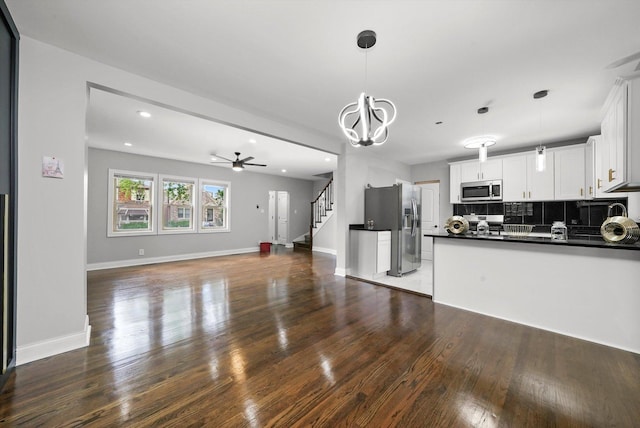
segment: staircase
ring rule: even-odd
[[[331,178],[327,184],[311,204],[309,233],[304,235],[303,239],[293,241],[294,251],[312,251],[313,245],[313,236],[315,235],[332,213],[334,201],[333,186],[333,178]]]

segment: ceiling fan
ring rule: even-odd
[[[250,156],[240,160],[240,152],[235,152],[236,158],[235,160],[229,159],[222,156],[215,154],[211,154],[215,158],[220,158],[226,161],[215,161],[210,163],[232,163],[232,169],[235,171],[242,171],[245,165],[252,166],[256,166],[265,167],[268,165],[264,164],[248,163],[255,158]]]
[[[613,62],[606,67],[608,69],[613,69],[621,66],[633,61],[640,60],[640,51],[620,59],[614,62]],[[640,71],[640,63],[637,63],[639,64],[635,67],[635,71]]]

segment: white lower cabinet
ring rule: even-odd
[[[350,272],[352,276],[372,280],[386,275],[386,272],[391,269],[391,231],[350,230]]]

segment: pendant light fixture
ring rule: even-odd
[[[365,50],[365,91],[360,94],[357,102],[346,105],[339,114],[339,126],[353,147],[376,145],[382,145],[387,141],[389,134],[388,127],[396,119],[396,106],[388,99],[378,99],[366,94],[367,72],[367,50],[376,44],[377,36],[373,30],[364,30],[357,35],[357,46]]]
[[[464,148],[474,149],[478,149],[479,157],[479,162],[485,162],[487,159],[487,148],[495,144],[496,142],[495,137],[488,135],[480,135],[482,136],[473,137],[465,140]],[[489,107],[482,107],[477,110],[477,114],[485,114],[489,111]],[[482,131],[484,132],[484,126]]]
[[[546,167],[546,147],[542,145],[542,140],[540,136],[540,141],[538,146],[535,150],[536,158],[536,171],[541,172],[545,171]],[[534,93],[533,98],[538,99],[546,97],[548,94],[548,90],[542,90]],[[540,106],[540,110],[539,117],[540,117],[539,124],[539,131],[541,136],[542,130],[542,106]]]

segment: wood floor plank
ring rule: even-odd
[[[88,272],[88,310],[92,328],[91,346],[17,367],[0,396],[0,424],[8,426],[177,427],[392,427],[470,426],[487,427],[634,427],[640,420],[640,355],[433,303],[427,298],[334,275],[334,257],[322,254],[282,251],[267,255],[251,254]]]

